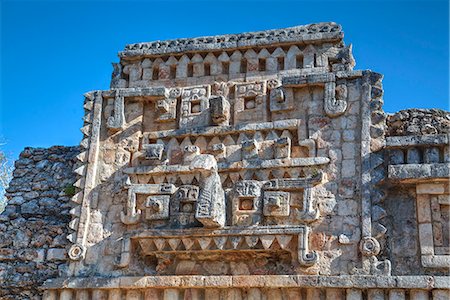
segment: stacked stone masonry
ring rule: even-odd
[[[436,110],[406,110],[390,116],[383,112],[382,75],[368,70],[353,70],[355,63],[349,46],[344,46],[342,28],[334,23],[321,23],[278,30],[127,45],[119,54],[120,62],[114,65],[110,90],[89,92],[85,95],[83,137],[79,148],[56,148],[75,157],[76,163],[65,162],[64,167],[75,171],[58,183],[61,204],[51,207],[59,210],[59,234],[67,234],[68,243],[38,245],[37,253],[41,253],[41,270],[58,269],[18,292],[4,279],[4,298],[93,299],[448,299],[450,286],[448,274],[450,265],[449,222],[449,113]],[[16,188],[27,189],[32,179],[21,181],[20,158],[8,195],[10,202],[2,216],[4,222],[14,223],[14,214],[23,214],[24,209],[15,204]],[[20,259],[13,256],[11,260],[3,259],[2,277],[7,278]],[[39,216],[46,208],[38,200],[31,216],[46,224],[51,221]],[[73,182],[74,194],[69,202],[64,189]],[[26,165],[30,172],[38,173],[38,163]],[[15,227],[4,232],[11,237]],[[1,250],[16,249],[3,244]],[[30,271],[31,278],[39,273]]]
[[[0,217],[0,299],[36,299],[36,296],[43,293],[37,289],[48,279],[57,277],[65,273],[67,268],[67,248],[69,244],[66,238],[68,233],[67,224],[70,220],[70,198],[74,191],[72,185],[75,181],[75,177],[72,171],[76,161],[75,157],[80,151],[79,147],[52,147],[47,149],[37,148],[26,148],[15,163],[14,177],[7,190],[8,204]]]

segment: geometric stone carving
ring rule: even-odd
[[[181,213],[191,213],[193,214],[195,212],[196,202],[198,200],[199,192],[199,188],[198,186],[190,185],[184,185],[179,187],[175,195],[176,196],[175,198],[178,203],[174,204],[179,206],[177,211]]]
[[[182,90],[181,97],[181,107],[180,124],[180,128],[183,128],[199,126],[204,126],[208,125],[210,117],[208,113],[210,92],[211,89],[209,85],[200,86],[185,88]]]
[[[234,114],[234,118],[235,122],[241,122],[257,120],[264,121],[267,119],[266,102],[265,100],[266,96],[266,87],[265,80],[261,82],[239,83],[235,83],[235,93]]]
[[[324,110],[327,116],[332,117],[336,117],[342,115],[346,111],[347,107],[347,89],[345,84],[340,84],[336,94],[336,77],[334,73],[327,73],[325,74],[304,75],[298,76],[291,76],[283,78],[282,83],[284,87],[300,87],[310,85],[319,85],[324,86]]]
[[[145,205],[146,219],[149,220],[155,220],[168,219],[169,217],[169,206],[170,196],[168,195],[156,195],[152,196],[148,196]]]
[[[326,114],[331,117],[336,117],[344,113],[347,107],[347,90],[346,85],[342,84],[337,87],[334,81],[330,81],[325,83],[325,88],[324,109]]]
[[[270,100],[270,109],[272,112],[289,110],[293,109],[291,101],[288,101],[286,98],[285,92],[283,88],[281,87],[277,87],[279,88],[272,89],[269,94]]]
[[[234,189],[231,196],[232,202],[232,224],[239,226],[245,226],[258,225],[261,221],[261,190],[261,182],[254,180],[247,180],[243,181],[240,181],[235,184]]]
[[[161,160],[164,148],[164,145],[160,144],[144,144],[142,147],[145,152],[145,159],[152,160]]]
[[[157,122],[167,122],[172,121],[176,119],[176,102],[177,102],[176,98],[167,98],[165,99],[157,100],[155,104],[156,106],[157,118],[154,120]]]
[[[282,137],[284,138],[280,138],[275,141],[275,153],[274,157],[277,159],[290,158],[291,154],[291,139],[288,137]]]
[[[444,183],[423,183],[416,186],[417,197],[416,200],[419,241],[422,266],[429,268],[450,268],[450,259],[449,224],[450,198],[447,185],[447,191]]]
[[[141,213],[141,209],[137,209],[137,194],[152,195],[162,195],[160,194],[169,195],[175,193],[175,186],[172,184],[132,184],[124,187],[128,189],[128,197],[127,201],[126,214],[123,212],[121,212],[121,221],[125,224],[135,224],[139,222]],[[164,214],[164,206],[168,206],[168,202],[166,203],[160,199],[161,208],[159,212]]]
[[[242,155],[243,159],[251,159],[258,158],[258,143],[255,141],[257,140],[248,140],[242,142]]]
[[[195,218],[199,221],[206,227],[210,228],[223,227],[225,224],[225,197],[219,176],[215,170],[212,174],[205,178],[201,182],[201,189],[199,198],[197,204],[197,208],[195,214]]]
[[[174,200],[171,201],[171,210],[170,214],[171,224],[176,227],[192,227],[199,224],[195,219],[195,213],[198,199],[199,195],[199,187],[194,185],[183,185],[178,187],[177,191],[176,191]]]
[[[319,210],[313,208],[313,187],[323,182],[323,172],[319,171],[314,175],[310,177],[304,178],[298,178],[274,179],[269,181],[264,184],[263,188],[265,192],[269,190],[272,191],[303,191],[303,210],[297,210],[297,220],[308,223],[317,220],[319,217]]]
[[[138,242],[144,255],[173,254],[186,252],[207,254],[208,253],[225,253],[229,251],[243,250],[256,253],[261,251],[284,250],[292,253],[292,258],[297,260],[301,266],[310,266],[318,262],[318,254],[314,251],[309,251],[308,239],[309,237],[309,231],[308,227],[303,225],[291,226],[269,226],[248,228],[248,229],[228,227],[211,231],[206,229],[198,228],[179,230],[162,229],[157,231],[155,230],[147,230],[134,237]],[[293,237],[296,237],[298,244],[293,246]],[[194,245],[199,245],[198,249]],[[275,247],[275,244],[280,245]]]
[[[264,191],[264,207],[263,212],[264,216],[279,217],[285,217],[289,216],[290,210],[290,195],[288,192],[270,191]]]
[[[198,154],[190,160],[189,169],[191,172],[199,174],[200,193],[197,201],[197,205],[195,211],[195,218],[205,226],[210,228],[223,227],[225,224],[225,197],[221,182],[217,170],[217,162],[213,156],[209,154]],[[193,147],[199,148],[196,146],[186,146],[186,148]]]

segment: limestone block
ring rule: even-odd
[[[389,293],[389,300],[405,300],[406,298],[405,292],[402,290],[390,290]]]
[[[428,300],[430,299],[428,295],[429,293],[428,291],[422,290],[411,290],[410,293],[410,299],[413,300]]]
[[[394,149],[389,151],[389,156],[390,164],[394,164],[394,165],[398,164],[402,164],[405,162],[404,153],[402,150],[396,149]]]
[[[46,259],[49,261],[66,260],[67,260],[67,252],[65,249],[55,248],[51,248],[47,250],[47,255]]]
[[[277,139],[275,142],[275,158],[290,158],[291,156],[291,139],[288,137],[282,137],[284,138]]]
[[[347,289],[346,292],[346,300],[362,300],[363,298],[362,292],[361,290],[353,289]]]
[[[416,190],[417,194],[442,194],[446,191],[445,190],[444,184],[440,184],[427,183],[423,184],[419,184],[416,186]]]
[[[421,162],[421,156],[419,150],[415,148],[408,148],[407,151],[407,160],[406,160],[408,164],[416,164]]]
[[[261,199],[261,183],[257,181],[247,180],[245,181],[240,181],[235,184],[233,192],[231,196],[232,200],[232,224],[237,225],[246,226],[259,224],[261,221],[262,208]]]
[[[439,148],[435,147],[430,147],[432,148],[426,148],[424,152],[424,163],[439,163],[440,161],[440,153]]]
[[[422,255],[428,255],[426,254],[433,255],[434,253],[433,236],[432,225],[431,223],[423,223],[418,225],[419,229],[419,237],[421,252]]]

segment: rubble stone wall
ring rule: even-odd
[[[56,277],[66,268],[67,250],[67,225],[70,220],[69,210],[70,206],[69,200],[74,191],[73,184],[76,178],[73,172],[74,158],[79,152],[79,147],[69,147],[55,146],[47,149],[39,148],[26,148],[15,163],[14,176],[7,190],[8,203],[5,210],[0,215],[0,299],[38,299],[42,292],[38,290],[45,280]]]

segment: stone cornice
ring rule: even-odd
[[[186,38],[170,40],[128,44],[122,52],[119,52],[119,57],[124,58],[132,58],[142,56],[148,56],[203,51],[224,50],[268,45],[273,46],[286,43],[302,43],[318,41],[334,41],[343,39],[343,34],[341,26],[333,22],[325,22],[320,23],[291,27],[287,28],[236,34],[209,36],[194,38]]]

